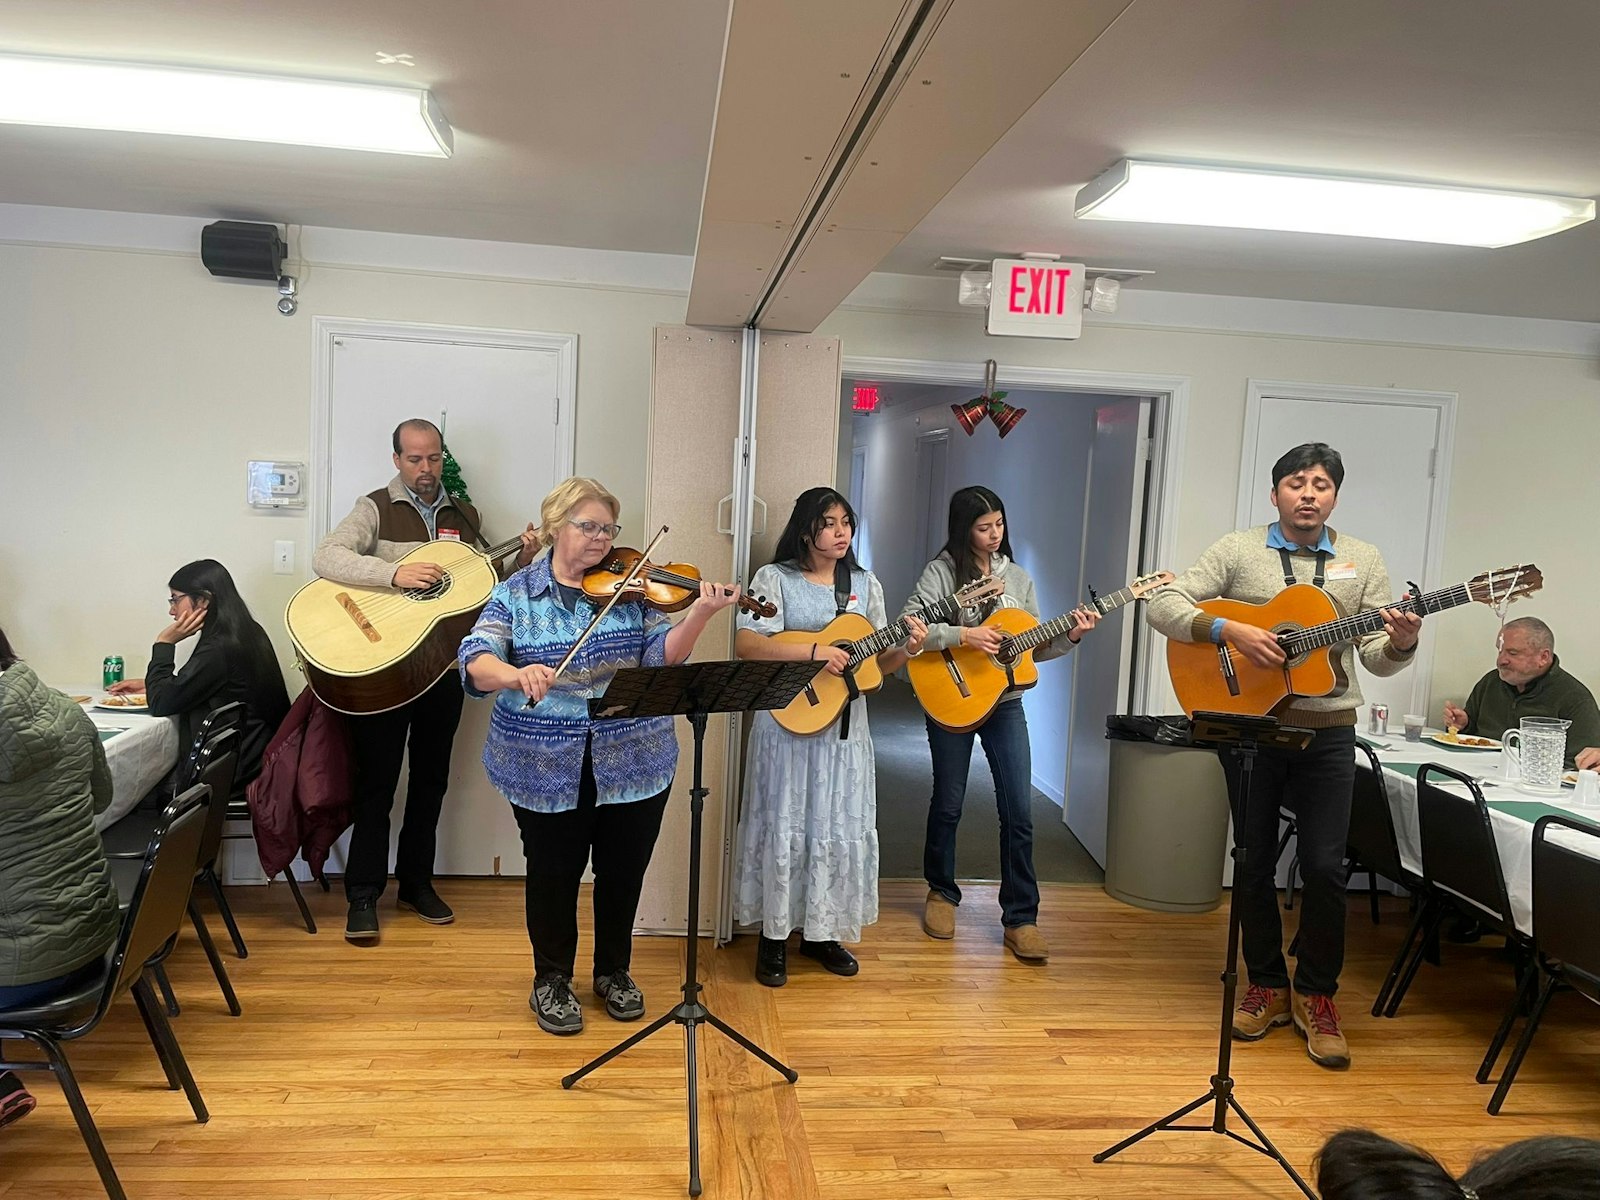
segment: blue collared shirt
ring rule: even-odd
[[[678,759],[672,718],[591,721],[586,701],[602,695],[618,669],[664,665],[670,620],[645,605],[622,601],[612,608],[544,699],[530,709],[521,690],[501,690],[496,696],[482,760],[490,781],[516,806],[538,812],[566,812],[575,809],[587,738],[599,804],[627,803],[654,796],[671,785]],[[595,611],[581,599],[571,612],[557,598],[547,554],[498,584],[472,631],[461,644],[458,659],[465,691],[476,698],[487,694],[472,685],[465,666],[487,652],[518,668],[534,663],[555,667],[588,625]]]
[[[404,491],[425,522],[430,540],[437,539],[437,521],[439,510],[448,502],[449,497],[443,486],[439,486],[435,500],[431,505],[421,499],[418,494],[402,484]]]
[[[1322,529],[1319,541],[1315,545],[1307,547],[1286,538],[1283,533],[1279,522],[1275,522],[1268,526],[1266,546],[1271,549],[1283,549],[1292,552],[1303,550],[1333,554],[1336,550],[1330,537],[1326,525]]]

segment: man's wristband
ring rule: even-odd
[[[1209,636],[1210,641],[1215,644],[1222,644],[1222,632],[1226,622],[1225,618],[1218,617],[1213,620],[1210,631]]]

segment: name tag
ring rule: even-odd
[[[1327,569],[1326,579],[1330,581],[1347,580],[1354,580],[1357,576],[1356,565],[1352,562],[1330,564]]]
[[[460,531],[455,529],[449,529],[441,528],[436,532],[439,540],[461,541]]]

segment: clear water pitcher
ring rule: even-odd
[[[1555,795],[1561,793],[1561,777],[1565,761],[1566,731],[1572,722],[1557,718],[1523,717],[1518,729],[1507,730],[1503,739],[1504,751],[1518,762],[1522,789]]]

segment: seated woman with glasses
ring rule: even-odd
[[[216,560],[202,559],[181,567],[169,580],[168,612],[173,621],[156,635],[146,676],[117,683],[110,689],[114,694],[145,693],[151,715],[180,717],[180,745],[187,752],[203,719],[214,709],[236,700],[245,703],[245,714],[238,740],[239,760],[235,779],[240,785],[258,774],[262,752],[288,711],[289,701],[276,654],[264,629],[253,618],[227,569]],[[179,670],[174,659],[178,643],[199,635],[190,659]]]
[[[592,478],[571,478],[558,485],[542,502],[539,538],[549,551],[499,585],[458,652],[465,690],[475,698],[497,692],[483,758],[489,780],[511,801],[527,859],[525,912],[535,966],[530,1005],[541,1028],[553,1034],[576,1034],[583,1028],[582,1006],[571,989],[578,943],[577,898],[584,869],[592,857],[594,922],[593,987],[612,1019],[633,1021],[644,1013],[644,997],[629,974],[632,929],[645,873],[658,834],[678,758],[672,718],[592,721],[586,701],[602,695],[618,669],[680,663],[687,659],[711,615],[737,601],[738,589],[707,581],[679,623],[635,600],[619,600],[593,630],[559,679],[552,670],[572,648],[604,605],[585,596],[583,576],[609,556],[620,529],[618,499]]]
[[[76,702],[46,686],[14,652],[4,633],[0,630],[0,1012],[36,1004],[81,987],[99,976],[119,927],[118,901],[93,818],[112,802],[112,782],[96,728]],[[0,1071],[0,1127],[23,1117],[35,1105],[16,1074]]]

